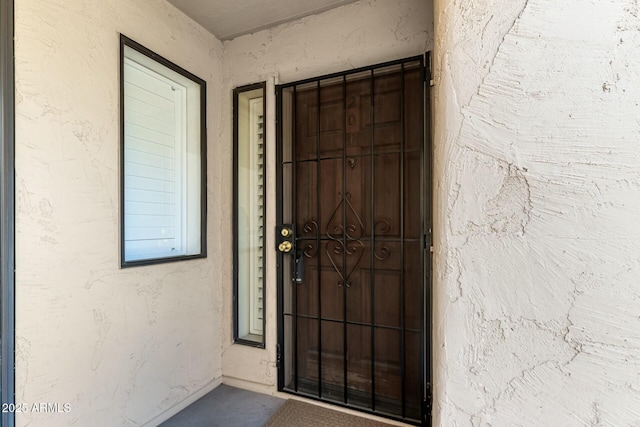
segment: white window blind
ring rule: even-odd
[[[139,46],[134,49],[125,43],[122,60],[123,144],[122,174],[123,212],[122,218],[123,266],[129,262],[166,259],[184,256],[204,256],[202,231],[203,165],[202,153],[204,141],[201,124],[202,116],[201,91],[205,83],[185,71]]]
[[[125,58],[125,137],[127,141],[125,149],[125,239],[128,259],[168,256],[182,254],[184,246],[183,214],[181,204],[184,183],[183,174],[183,153],[186,136],[184,107],[186,94],[185,88],[149,69]]]
[[[253,225],[254,229],[250,236],[251,241],[252,257],[250,268],[251,272],[251,282],[255,286],[250,286],[251,316],[251,326],[250,333],[262,335],[263,331],[263,325],[264,307],[263,303],[264,265],[264,190],[263,186],[264,180],[264,129],[263,98],[253,98],[249,102],[250,140],[249,150],[255,166],[250,185],[251,203],[255,208],[255,221]]]

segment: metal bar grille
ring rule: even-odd
[[[370,219],[371,235],[370,267],[371,285],[370,293],[371,293],[371,333],[370,343],[372,358],[375,361],[375,274],[375,257],[374,250],[376,242],[375,233],[375,207],[372,206]],[[370,146],[371,155],[370,160],[371,175],[370,180],[371,184],[370,191],[370,197],[373,202],[375,195],[375,98],[374,70],[370,70],[370,82],[369,86],[371,103],[370,104],[370,121],[371,125]],[[372,411],[376,411],[376,397],[375,392],[376,388],[375,373],[375,363],[371,363],[371,405]]]
[[[405,258],[404,229],[405,212],[404,205],[404,194],[405,182],[404,167],[405,155],[404,151],[405,145],[405,137],[404,92],[404,85],[405,73],[404,64],[401,64],[400,83],[400,141],[401,145],[400,164],[400,189],[399,187],[401,204],[400,205],[400,252],[401,250],[400,289],[401,299],[400,303],[401,343],[401,382],[402,404],[402,417],[406,417],[406,386],[405,382],[406,378],[406,368],[405,364],[406,360],[405,347],[405,300],[404,296],[405,278]]]
[[[293,253],[315,271],[298,284],[280,283],[280,292],[293,285],[291,313],[281,304],[280,323],[288,316],[292,322],[289,335],[281,328],[279,345],[293,358],[291,372],[287,378],[281,365],[279,386],[282,390],[411,423],[419,423],[424,396],[426,351],[424,323],[425,307],[421,302],[426,296],[424,287],[425,267],[423,248],[425,225],[425,160],[424,135],[424,97],[417,94],[417,70],[423,67],[421,56],[278,86],[278,94],[288,90],[292,95],[290,155],[279,156],[278,174],[287,166],[291,169],[290,183],[279,180],[279,204],[283,202],[282,192],[291,189],[292,217],[296,246]],[[283,150],[283,133],[279,132],[278,150]],[[280,204],[277,217],[281,221],[284,207]],[[286,275],[279,271],[281,282]]]
[[[299,380],[298,361],[298,303],[297,299],[298,293],[298,287],[294,285],[293,292],[293,338],[294,358],[293,362],[294,372],[294,388],[296,392],[299,391],[298,378]],[[296,130],[296,120],[295,120],[297,101],[297,88],[293,86],[292,109],[293,120],[291,120],[292,129],[290,134],[294,136],[291,146],[292,154],[292,164],[291,173],[292,177],[296,175],[297,166],[296,157],[296,144],[295,140]],[[291,187],[292,195],[292,217],[294,229],[296,227],[297,221],[296,211],[297,195],[296,179],[292,179]],[[296,235],[295,230],[293,235]]]
[[[320,148],[320,136],[321,116],[320,103],[321,91],[320,82],[318,79],[316,87],[317,107],[316,126],[318,130],[316,140],[316,176],[317,188],[316,195],[318,202],[321,197],[320,181],[321,177],[320,173],[321,169]],[[317,271],[318,304],[317,308],[318,312],[318,360],[322,361],[322,322],[321,318],[322,300],[322,294],[320,285],[322,276],[320,267]],[[318,256],[321,256],[320,245],[320,226],[322,219],[321,214],[320,203],[316,203],[317,225],[316,230],[316,244]],[[319,381],[318,396],[322,399],[322,363],[318,363],[318,377]]]
[[[342,288],[343,294],[343,324],[342,328],[343,336],[343,400],[346,405],[348,402],[348,379],[347,375],[348,371],[347,350],[347,327],[346,323],[347,313],[347,304],[348,302],[347,291],[349,287],[349,282],[347,260],[348,244],[346,231],[347,229],[347,213],[346,204],[347,200],[346,139],[346,127],[347,123],[346,116],[347,107],[346,98],[346,75],[342,75],[342,80],[342,130],[342,218],[342,237],[343,247],[342,256],[343,262],[342,266],[344,281]]]

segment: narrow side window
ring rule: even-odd
[[[265,177],[265,82],[234,89],[233,95],[234,115],[234,303],[234,341],[240,343],[260,347],[264,347],[265,299]]]
[[[206,130],[205,125],[206,85],[204,81],[121,34],[121,263],[122,267],[205,257],[206,211]]]

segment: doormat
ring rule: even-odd
[[[271,418],[266,425],[266,427],[369,427],[390,427],[392,425],[368,419],[337,411],[295,400],[290,399],[285,402]]]

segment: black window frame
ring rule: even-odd
[[[203,258],[207,257],[207,167],[206,86],[206,81],[124,35],[120,33],[120,74],[119,78],[120,92],[120,262],[121,268],[152,265],[157,264]],[[191,80],[200,86],[200,175],[200,252],[196,254],[154,258],[126,261],[125,255],[125,129],[124,122],[125,114],[124,71],[125,47],[133,49],[169,69]]]
[[[0,132],[1,136],[0,147],[0,311],[0,400],[3,406],[15,404],[15,77],[14,54],[14,0],[0,0]],[[15,426],[15,411],[3,411],[0,416],[0,425],[10,427]]]
[[[266,310],[267,306],[266,297],[266,253],[267,241],[266,237],[267,187],[267,175],[266,170],[268,163],[267,149],[268,139],[266,131],[267,118],[266,87],[266,81],[240,86],[233,89],[233,343],[259,348],[266,348]],[[263,111],[265,131],[263,135],[264,158],[265,172],[263,176],[264,201],[263,229],[265,234],[263,238],[263,271],[264,271],[262,287],[263,315],[262,322],[263,326],[262,341],[257,341],[245,339],[239,336],[239,279],[238,275],[239,261],[238,229],[239,223],[238,219],[239,209],[239,172],[238,163],[239,159],[238,110],[238,98],[241,93],[251,91],[262,88],[263,96]]]

